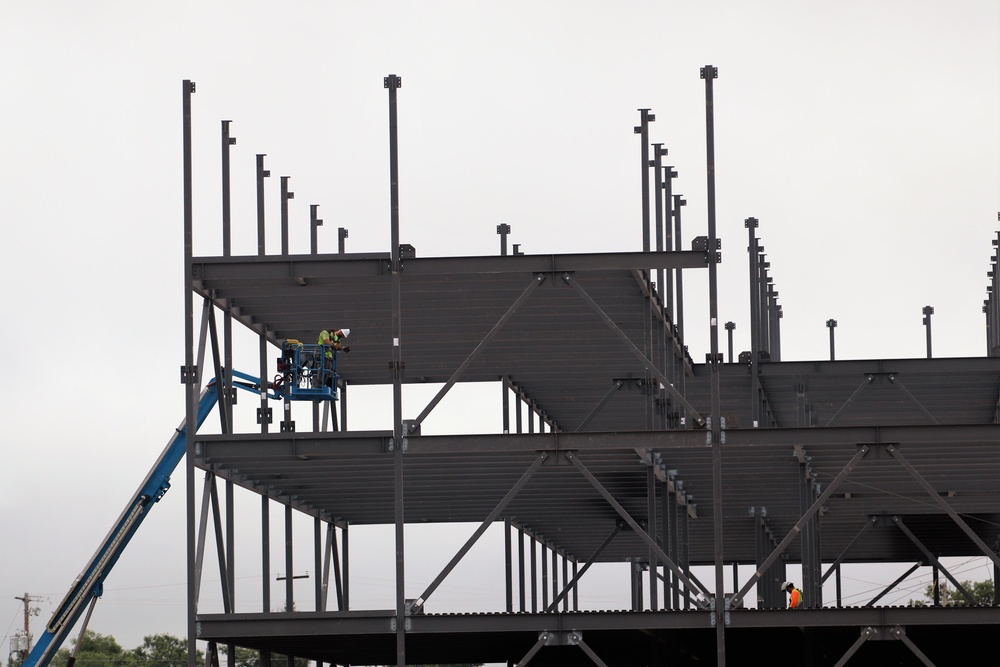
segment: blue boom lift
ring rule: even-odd
[[[102,596],[104,581],[148,513],[170,487],[169,478],[187,450],[186,419],[180,424],[143,482],[55,611],[44,632],[26,657],[23,667],[47,667],[88,604]],[[267,387],[262,387],[259,378],[233,370],[233,386],[258,394],[262,391],[273,400],[337,400],[337,351],[328,346],[302,344],[294,339],[283,344],[282,355],[277,361],[278,373]],[[198,405],[196,431],[218,402],[219,395],[216,381],[212,380],[202,392]]]

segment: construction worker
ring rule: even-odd
[[[333,352],[334,350],[350,352],[350,348],[344,345],[343,342],[350,333],[350,329],[341,329],[333,327],[329,327],[320,333],[317,344],[323,346],[324,352],[322,379],[322,385],[332,387]]]
[[[781,590],[788,592],[790,596],[789,601],[788,608],[793,609],[798,608],[802,602],[802,592],[794,586],[793,582],[787,581],[782,583]]]
[[[340,329],[331,327],[322,331],[319,336],[317,344],[331,346],[332,349],[326,350],[326,356],[332,359],[332,350],[341,350],[348,353],[350,348],[343,346],[343,340],[347,338],[350,333],[350,329]]]

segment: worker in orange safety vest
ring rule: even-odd
[[[788,592],[790,596],[788,607],[790,609],[794,609],[800,606],[802,601],[802,592],[794,586],[792,582],[787,581],[782,583],[781,589]]]

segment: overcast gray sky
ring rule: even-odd
[[[348,251],[385,251],[389,242],[386,74],[402,75],[399,103],[401,235],[421,256],[496,254],[496,224],[506,222],[526,253],[641,250],[638,107],[655,112],[650,139],[665,144],[686,200],[684,243],[705,231],[705,112],[700,66],[715,64],[717,207],[723,257],[720,317],[737,323],[737,349],[748,349],[745,217],[757,217],[784,313],[781,348],[785,359],[823,359],[828,355],[827,318],[837,318],[837,358],[921,357],[926,353],[921,308],[932,304],[935,356],[980,356],[986,352],[983,303],[1000,199],[1000,8],[994,0],[741,1],[409,2],[5,2],[0,2],[0,80],[4,95],[0,140],[4,377],[0,523],[5,545],[0,576],[0,622],[5,636],[21,624],[18,596],[28,592],[41,599],[40,629],[182,417],[183,326],[181,80],[194,79],[196,255],[220,252],[219,121],[233,120],[234,252],[255,253],[254,154],[267,153],[269,220],[277,221],[279,176],[291,176],[292,252],[307,252],[309,204],[320,204],[320,251],[336,251],[336,227],[349,228]],[[177,473],[174,488],[158,506],[108,582],[92,627],[135,647],[146,633],[184,633],[183,474]],[[708,350],[704,285],[694,276],[686,280],[688,343],[696,360]],[[498,595],[488,574],[455,587],[454,605]],[[392,581],[359,566],[357,589],[391,601]],[[391,415],[354,399],[355,425],[386,425]],[[465,430],[466,425],[438,416],[437,430]]]

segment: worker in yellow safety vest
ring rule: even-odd
[[[800,606],[802,602],[802,592],[794,586],[792,582],[787,581],[782,583],[781,589],[788,592],[790,596],[788,606],[789,609],[794,609]]]
[[[350,348],[344,345],[343,341],[347,338],[350,333],[350,329],[343,329],[330,327],[320,332],[317,344],[323,346],[324,351],[322,381],[323,385],[332,387],[333,350],[346,352],[350,352]]]

